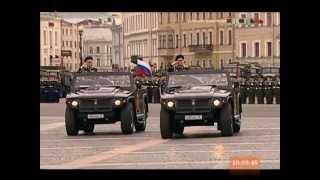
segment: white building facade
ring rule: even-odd
[[[60,65],[61,63],[61,18],[56,15],[48,13],[41,13],[40,16],[40,66]]]
[[[138,55],[143,57],[144,61],[159,66],[158,59],[158,23],[157,12],[132,12],[128,13],[123,13],[123,24],[122,24],[124,36],[124,46],[123,44],[124,52],[124,59],[125,67],[133,68],[135,65],[131,63],[130,58],[133,55]]]

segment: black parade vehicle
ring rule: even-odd
[[[216,123],[218,128],[221,132],[222,136],[231,136],[235,133],[240,131],[241,119],[241,113],[242,111],[239,92],[234,90],[228,72],[222,71],[212,71],[208,70],[204,71],[193,71],[173,72],[166,75],[166,83],[160,93],[161,98],[160,125],[161,134],[162,138],[172,138],[174,134],[183,134],[184,127],[191,126],[212,126]]]
[[[141,84],[135,82],[131,73],[127,72],[92,72],[88,73],[75,73],[71,85],[71,92],[66,97],[65,125],[68,136],[78,135],[79,130],[83,130],[87,133],[92,133],[94,129],[95,124],[110,124],[119,121],[121,122],[121,129],[123,134],[131,134],[135,131],[145,131],[148,114],[147,91]]]
[[[62,96],[62,92],[61,83],[60,77],[58,72],[54,70],[42,69],[40,69],[40,102],[53,102],[58,103],[61,96]]]

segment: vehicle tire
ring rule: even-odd
[[[123,134],[132,134],[134,131],[134,116],[133,107],[132,103],[128,103],[121,111],[120,117],[121,121],[121,129]]]
[[[147,122],[147,116],[148,118],[147,112],[146,101],[144,105],[145,106],[144,109],[144,119],[143,123],[139,123],[137,122],[135,123],[135,127],[136,131],[145,131]]]
[[[220,113],[220,122],[221,135],[224,136],[232,136],[233,134],[233,126],[232,111],[231,106],[228,102],[223,108]]]
[[[67,106],[65,113],[65,125],[66,131],[68,136],[73,136],[78,135],[79,127],[79,125],[74,111],[68,107]]]
[[[163,139],[172,138],[173,133],[172,128],[171,119],[170,115],[168,111],[162,108],[161,107],[160,116],[160,126],[161,136]]]
[[[93,123],[89,123],[85,125],[84,129],[83,129],[85,133],[92,133],[94,130],[95,124]]]

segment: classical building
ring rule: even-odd
[[[143,57],[144,61],[152,64],[156,64],[156,66],[159,66],[158,57],[158,20],[157,22],[158,16],[158,12],[133,12],[131,13],[123,13],[123,21],[122,25],[124,37],[123,47],[124,51],[124,63],[125,67],[133,68],[135,65],[130,62],[130,57],[133,55],[138,55]]]
[[[236,39],[235,54],[234,61],[245,63],[255,62],[260,64],[264,66],[269,66],[273,65],[280,66],[280,12],[240,12],[235,14],[235,41]]]
[[[87,27],[83,29],[83,55],[84,59],[87,56],[92,56],[94,60],[94,64],[98,69],[111,70],[112,68],[113,61],[112,56],[112,33],[110,29],[103,26],[90,26],[92,27]]]
[[[57,65],[61,65],[61,18],[55,14],[53,13],[40,13],[40,65],[43,66]]]
[[[219,68],[222,61],[223,62],[227,62],[232,61],[234,45],[234,34],[232,21],[233,13],[229,12],[159,12],[158,15],[159,28],[158,33],[159,53],[158,51],[160,67],[166,67],[166,64],[171,63],[174,61],[176,55],[181,54],[185,56],[185,64],[189,66],[200,66],[204,68]]]
[[[79,32],[78,25],[62,20],[61,23],[61,55],[63,62],[63,64],[67,70],[72,71],[76,71],[79,69],[80,61],[80,47],[79,49],[80,37]]]

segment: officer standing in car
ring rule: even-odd
[[[78,71],[79,73],[88,72],[97,72],[97,68],[93,67],[93,58],[91,56],[87,56],[84,61],[85,63],[80,67]]]
[[[174,66],[174,71],[177,72],[184,71],[186,69],[184,65],[184,56],[182,55],[177,55],[175,59]]]

